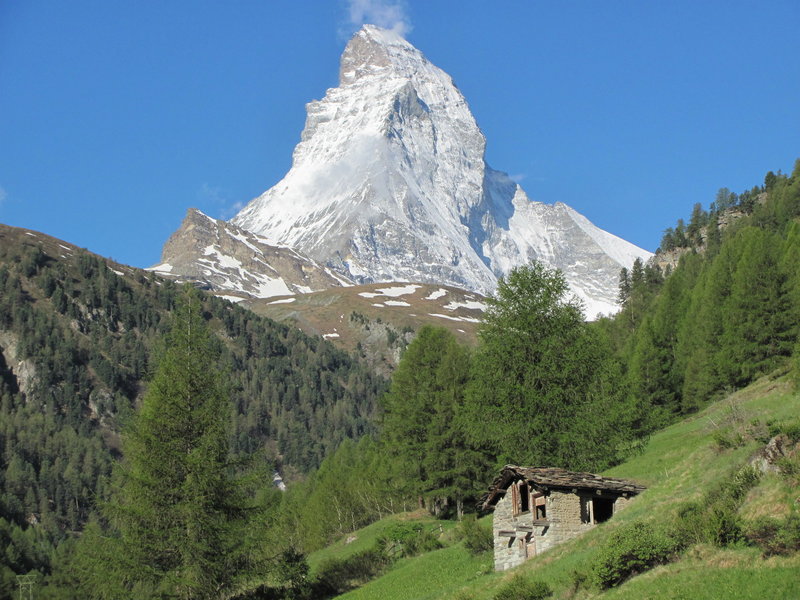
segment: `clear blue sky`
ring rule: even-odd
[[[488,164],[515,177],[535,201],[568,203],[603,228],[653,251],[664,229],[689,213],[694,202],[709,203],[720,186],[739,192],[762,182],[767,170],[790,172],[800,150],[800,1],[540,1],[432,0],[400,2],[360,0],[277,1],[101,0],[0,0],[0,222],[41,231],[141,268],[158,262],[163,241],[178,227],[188,207],[196,207],[217,218],[230,218],[240,206],[276,183],[287,171],[305,119],[304,105],[337,84],[338,58],[348,38],[362,22],[404,23],[409,40],[455,79],[488,139]]]

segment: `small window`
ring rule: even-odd
[[[535,509],[534,520],[546,520],[546,501],[544,495],[539,494],[534,497],[534,503]]]
[[[520,503],[519,508],[519,512],[523,513],[530,511],[530,492],[527,483],[521,483],[519,487],[519,497]]]

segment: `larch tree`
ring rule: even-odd
[[[225,385],[217,365],[215,351],[196,292],[188,291],[177,310],[164,352],[134,422],[123,435],[123,455],[112,499],[102,510],[110,526],[111,536],[101,537],[90,527],[89,540],[96,540],[96,548],[83,548],[83,554],[95,557],[85,586],[92,596],[103,598],[125,597],[198,599],[230,597],[246,576],[250,564],[246,549],[244,530],[248,509],[241,482],[232,475],[228,444],[229,408]]]
[[[457,515],[462,515],[465,498],[477,497],[478,489],[483,485],[482,476],[486,469],[486,462],[481,452],[467,441],[460,417],[469,371],[470,356],[467,350],[459,345],[451,333],[440,327],[424,326],[406,350],[393,377],[391,387],[383,400],[383,442],[393,458],[393,464],[399,480],[405,482],[404,493],[418,497],[435,514],[453,502],[456,506]]]
[[[588,328],[579,302],[568,296],[568,287],[562,273],[535,262],[515,269],[499,281],[495,297],[490,299],[479,333],[480,343],[472,362],[472,378],[467,389],[465,411],[471,441],[490,447],[498,464],[506,463],[555,466],[576,469],[599,468],[612,462],[618,446],[629,428],[619,420],[636,412],[625,408],[607,341],[600,331]]]

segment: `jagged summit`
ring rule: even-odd
[[[504,173],[491,169],[484,160],[486,141],[460,91],[449,75],[428,61],[421,52],[397,34],[367,24],[348,42],[341,59],[339,87],[327,90],[325,98],[307,104],[307,121],[293,156],[293,165],[282,181],[251,202],[232,221],[235,225],[297,249],[356,282],[417,281],[449,284],[490,294],[499,276],[533,258],[563,270],[574,292],[586,302],[589,315],[614,312],[618,271],[639,256],[647,258],[649,253],[601,230],[567,206],[532,202],[521,188]]]
[[[388,67],[402,68],[415,60],[425,60],[420,52],[397,33],[371,25],[364,25],[353,37],[347,45],[340,60],[339,85],[343,87],[357,80],[361,77]]]

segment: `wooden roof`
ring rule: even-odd
[[[644,486],[628,480],[600,476],[592,473],[574,472],[558,468],[538,467],[523,467],[512,465],[506,465],[492,484],[482,504],[484,510],[491,508],[504,494],[513,481],[523,480],[529,483],[532,487],[540,489],[558,489],[602,491],[634,495],[646,490]]]

